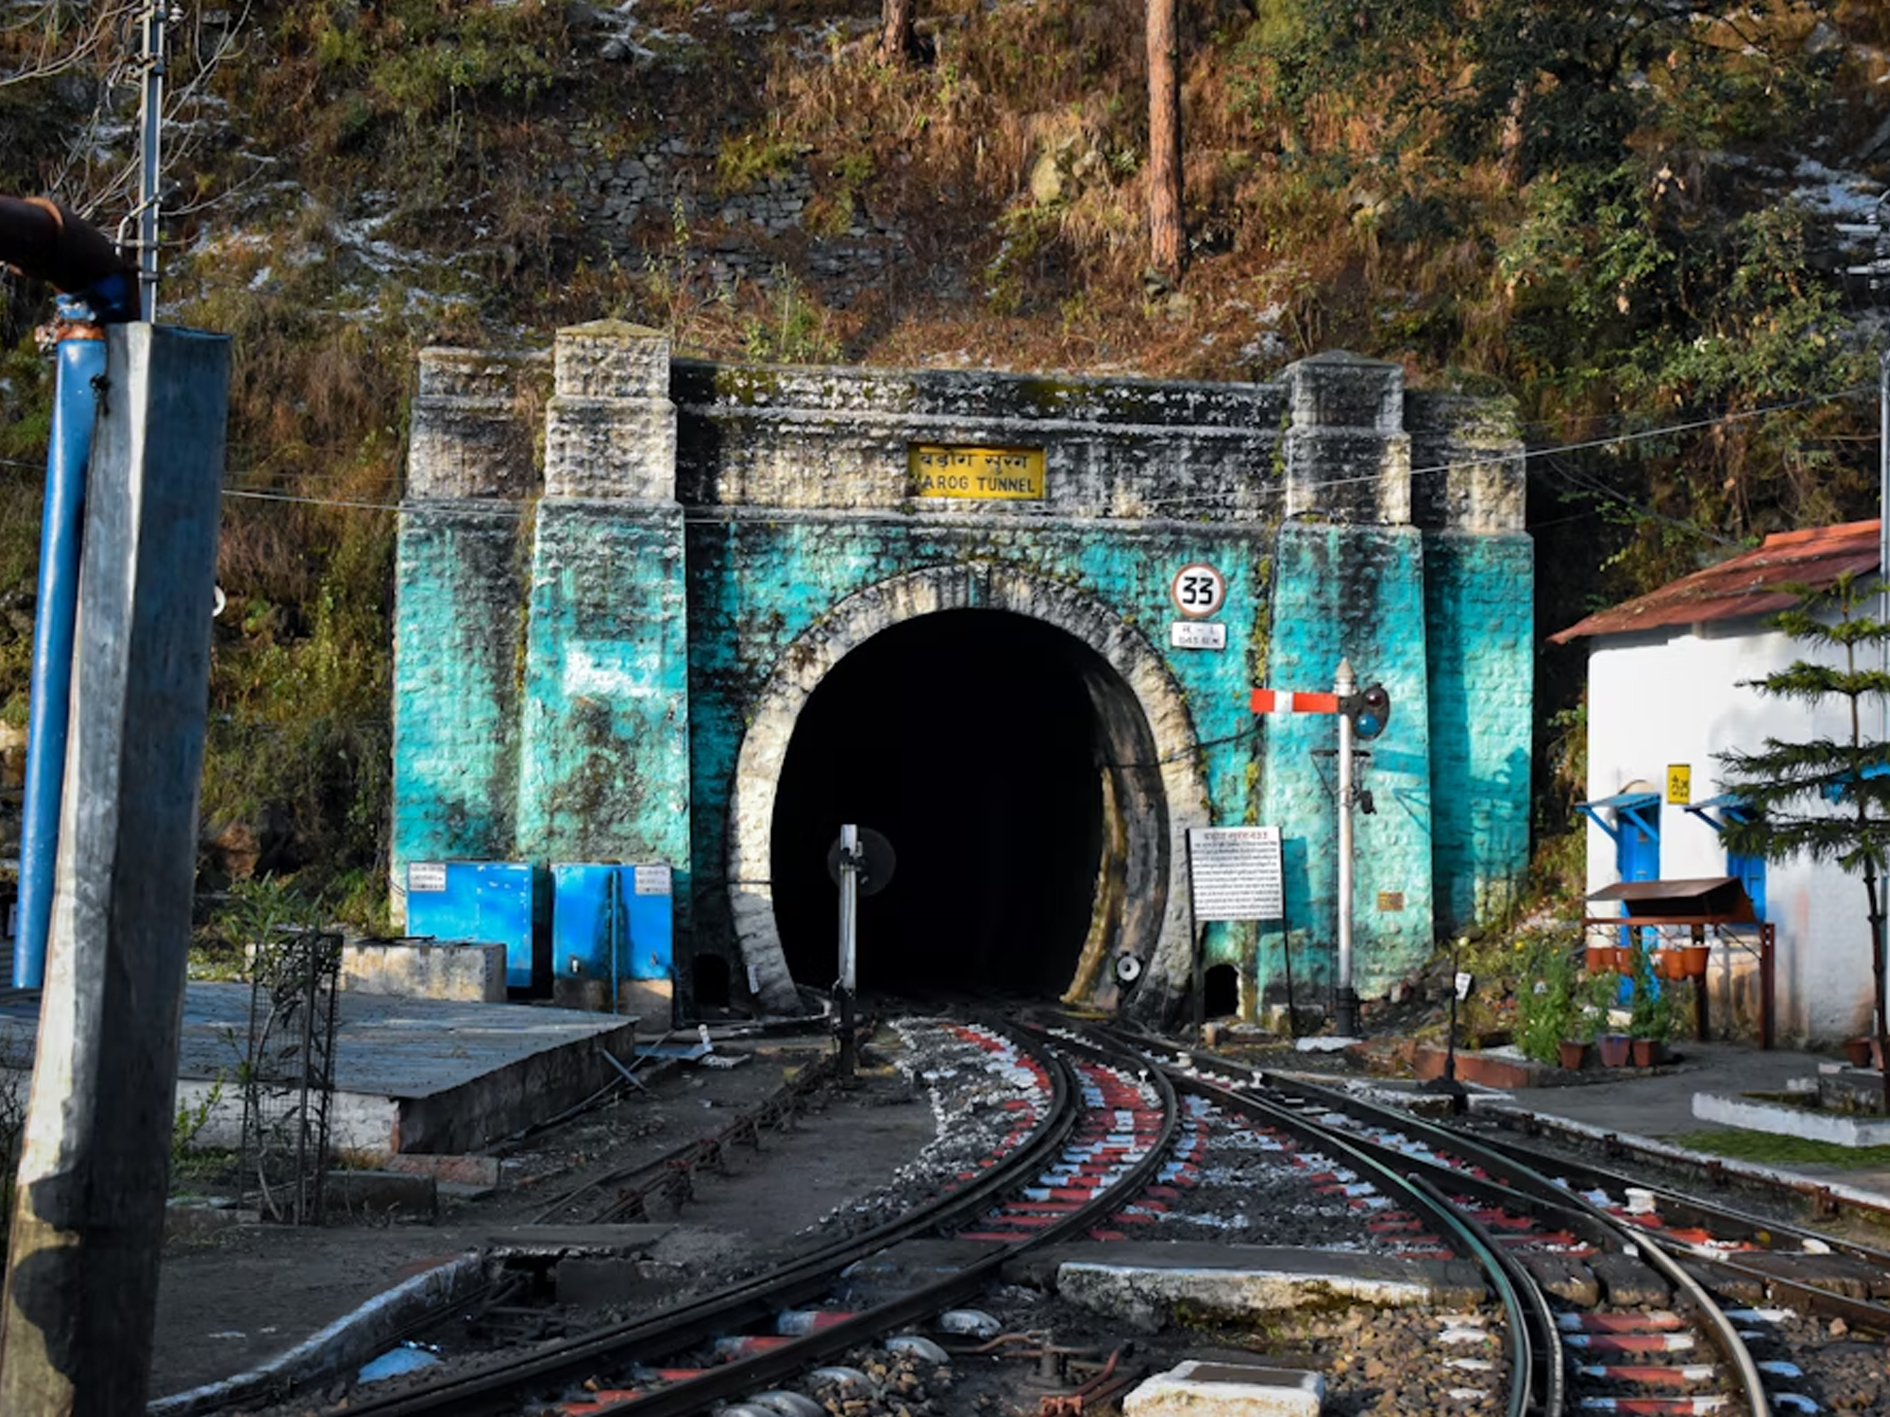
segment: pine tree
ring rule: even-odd
[[[1725,836],[1731,850],[1778,859],[1804,854],[1815,860],[1834,860],[1848,873],[1861,875],[1865,890],[1875,996],[1874,1029],[1880,1051],[1886,1047],[1885,913],[1881,893],[1890,846],[1890,745],[1865,733],[1864,700],[1890,695],[1890,676],[1875,653],[1876,668],[1860,664],[1860,651],[1890,643],[1890,624],[1860,612],[1877,587],[1848,572],[1826,587],[1792,586],[1801,602],[1775,618],[1775,625],[1798,642],[1826,650],[1826,662],[1801,661],[1747,684],[1763,693],[1812,705],[1833,698],[1848,702],[1848,738],[1787,742],[1768,737],[1761,751],[1717,754],[1724,770],[1721,787],[1746,801],[1750,820],[1729,824]],[[1890,1115],[1890,1068],[1884,1070],[1884,1107]]]

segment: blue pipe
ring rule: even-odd
[[[33,989],[43,984],[52,909],[66,750],[86,479],[96,411],[94,381],[106,374],[107,346],[88,306],[63,295],[59,300],[62,322],[88,321],[85,329],[61,339],[57,347],[55,394],[42,525],[30,698],[20,866],[18,935],[13,964],[13,985]]]

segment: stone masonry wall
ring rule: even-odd
[[[1331,717],[1250,718],[1248,688],[1328,689],[1340,657],[1391,691],[1394,715],[1361,774],[1378,812],[1358,819],[1357,987],[1369,996],[1424,960],[1436,925],[1453,927],[1500,900],[1526,851],[1530,546],[1522,534],[1520,449],[1506,405],[1406,393],[1398,367],[1334,355],[1301,364],[1274,386],[907,371],[738,367],[672,360],[660,334],[603,322],[560,333],[542,479],[525,464],[533,439],[506,387],[541,367],[433,350],[423,360],[408,500],[403,506],[396,656],[396,880],[409,859],[662,860],[676,867],[680,968],[697,949],[737,956],[739,902],[730,896],[731,824],[749,771],[777,774],[793,722],[757,719],[822,651],[838,615],[921,613],[947,584],[975,597],[980,578],[1002,577],[1008,608],[1069,628],[1131,682],[1124,702],[1165,743],[1162,791],[1138,870],[1181,858],[1183,824],[1273,823],[1286,834],[1288,935],[1302,992],[1329,979],[1333,902]],[[906,459],[911,443],[1043,450],[1043,497],[1000,501],[915,497]],[[1199,560],[1226,576],[1224,651],[1171,646],[1173,573]],[[1186,970],[1185,903],[1177,876],[1138,886],[1158,907],[1160,939],[1142,938],[1153,996],[1174,997]],[[1240,964],[1249,989],[1267,991],[1283,974],[1278,931],[1215,926],[1208,958]],[[876,603],[877,587],[921,584],[914,576],[947,580]],[[793,997],[784,977],[756,983],[774,1003]]]
[[[1349,659],[1360,686],[1382,681],[1393,703],[1389,725],[1381,737],[1358,745],[1357,784],[1374,795],[1375,813],[1355,813],[1354,988],[1371,998],[1427,958],[1432,939],[1431,813],[1432,801],[1422,534],[1411,527],[1344,527],[1328,524],[1288,523],[1277,536],[1270,613],[1274,622],[1265,683],[1286,690],[1330,690],[1340,659]],[[1264,720],[1262,821],[1283,828],[1288,939],[1294,951],[1293,976],[1296,989],[1331,980],[1336,936],[1336,729],[1330,716],[1286,714]],[[1284,965],[1269,953],[1258,972],[1262,990],[1284,983]]]
[[[1433,794],[1433,856],[1438,930],[1449,933],[1502,911],[1514,901],[1528,853],[1534,657],[1533,544],[1526,536],[1438,532],[1426,534],[1425,630],[1428,648]]]

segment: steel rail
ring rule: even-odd
[[[1619,1247],[1633,1249],[1663,1276],[1694,1312],[1717,1349],[1733,1368],[1750,1417],[1771,1417],[1772,1410],[1759,1369],[1733,1323],[1699,1280],[1661,1247],[1648,1243],[1646,1232],[1621,1226],[1606,1210],[1520,1161],[1462,1132],[1301,1079],[1288,1080],[1196,1049],[1188,1053],[1197,1070],[1204,1065],[1238,1074],[1247,1079],[1239,1087],[1266,1086],[1288,1096],[1300,1097],[1347,1116],[1427,1141],[1433,1150],[1454,1152],[1497,1175],[1511,1178],[1511,1190],[1584,1214],[1592,1225],[1604,1227]],[[1467,1173],[1449,1171],[1454,1184],[1462,1184]]]
[[[1029,1048],[1052,1079],[1052,1101],[1030,1139],[961,1188],[858,1236],[837,1240],[760,1279],[723,1289],[668,1314],[598,1330],[536,1350],[521,1358],[501,1359],[383,1397],[358,1395],[329,1411],[337,1417],[408,1417],[439,1412],[478,1414],[508,1412],[518,1389],[592,1375],[599,1367],[628,1365],[644,1353],[671,1354],[824,1293],[847,1263],[918,1235],[947,1228],[987,1209],[994,1200],[1044,1169],[1074,1128],[1080,1111],[1068,1064],[1040,1043]],[[1099,1199],[1018,1244],[1000,1245],[954,1274],[868,1311],[765,1352],[717,1367],[687,1382],[614,1405],[606,1410],[649,1417],[688,1413],[727,1396],[754,1390],[877,1334],[910,1322],[985,1287],[1008,1261],[1028,1249],[1059,1239],[1117,1205],[1124,1189],[1140,1189],[1171,1150],[1179,1121],[1171,1101],[1160,1143]]]
[[[1001,1164],[983,1170],[974,1180],[859,1235],[839,1237],[758,1278],[723,1288],[664,1315],[608,1326],[547,1345],[522,1358],[501,1358],[391,1394],[356,1396],[327,1411],[336,1415],[388,1417],[443,1411],[475,1413],[507,1409],[491,1406],[525,1384],[554,1381],[561,1374],[583,1372],[618,1355],[670,1341],[673,1352],[732,1325],[745,1313],[750,1319],[820,1293],[852,1259],[948,1224],[961,1213],[974,1212],[1013,1184],[1011,1178],[1058,1149],[1077,1120],[1074,1089],[1067,1068],[1049,1052],[1032,1050],[1052,1081],[1052,1097],[1034,1134]]]
[[[598,1409],[601,1414],[622,1414],[626,1417],[688,1417],[708,1404],[762,1388],[896,1328],[903,1327],[984,1289],[999,1276],[1003,1266],[1030,1250],[1050,1246],[1083,1231],[1121,1206],[1123,1196],[1136,1194],[1152,1180],[1173,1150],[1181,1121],[1174,1087],[1158,1076],[1156,1083],[1163,1107],[1163,1126],[1158,1137],[1116,1183],[1022,1241],[1001,1246],[951,1275],[776,1348],[713,1369],[676,1386]]]
[[[1655,1185],[1582,1160],[1555,1157],[1555,1168],[1574,1184],[1589,1188],[1642,1189],[1654,1197],[1657,1209],[1666,1223],[1710,1229],[1723,1238],[1749,1241],[1768,1252],[1779,1253],[1778,1240],[1782,1237],[1803,1245],[1814,1244],[1890,1275],[1890,1253],[1842,1237],[1826,1235],[1808,1228],[1755,1215]],[[1727,1252],[1679,1240],[1665,1230],[1642,1230],[1645,1240],[1736,1277],[1761,1283],[1803,1305],[1810,1312],[1846,1319],[1847,1324],[1890,1335],[1890,1305],[1853,1297],[1814,1283],[1753,1266],[1739,1252]],[[1484,1144],[1527,1163],[1548,1159],[1524,1145],[1482,1136]]]
[[[1231,1084],[1192,1075],[1167,1059],[1174,1045],[1150,1039],[1147,1047],[1135,1036],[1091,1028],[1135,1052],[1181,1090],[1201,1095],[1221,1106],[1317,1145],[1323,1153],[1340,1157],[1453,1238],[1459,1251],[1473,1259],[1484,1273],[1506,1316],[1511,1382],[1507,1417],[1561,1417],[1566,1384],[1552,1313],[1534,1280],[1485,1232],[1422,1179],[1406,1173],[1348,1135]]]

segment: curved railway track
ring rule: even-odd
[[[1890,1254],[1661,1189],[1601,1168],[1478,1137],[1305,1080],[1255,1072],[1236,1063],[1133,1035],[1124,1038],[1165,1064],[1183,1090],[1203,1089],[1218,1102],[1330,1148],[1339,1134],[1448,1197],[1528,1271],[1527,1283],[1544,1297],[1528,1305],[1537,1340],[1563,1373],[1539,1388],[1545,1415],[1568,1409],[1652,1414],[1813,1412],[1825,1409],[1801,1388],[1807,1375],[1777,1328],[1800,1312],[1841,1320],[1835,1332],[1890,1332]],[[1787,1307],[1755,1308],[1762,1298]]]
[[[587,1411],[675,1417],[763,1389],[836,1354],[937,1313],[988,1286],[1004,1264],[1026,1249],[1081,1234],[1155,1179],[1173,1147],[1181,1120],[1172,1089],[1160,1080],[1150,1088],[1100,1066],[1075,1067],[1047,1047],[1033,1045],[1017,1051],[1017,1063],[1040,1081],[1041,1103],[1022,1107],[1004,1143],[980,1170],[964,1173],[931,1201],[861,1235],[834,1241],[761,1278],[720,1291],[665,1314],[584,1334],[386,1393],[361,1392],[332,1412],[386,1417],[517,1412],[536,1405],[576,1398]],[[833,1296],[843,1271],[858,1259],[928,1233],[987,1241],[988,1252],[955,1272],[860,1312],[831,1308],[804,1334],[773,1333],[778,1314]],[[697,1369],[676,1359],[712,1343],[729,1360]],[[994,1029],[976,1030],[994,1051],[1009,1046]],[[1071,1194],[1033,1196],[1046,1188]]]
[[[1106,1242],[1157,1232],[1215,1185],[1238,1189],[1246,1172],[1206,1163],[1215,1146],[1256,1157],[1322,1199],[1335,1226],[1329,1245],[1464,1258],[1477,1264],[1488,1301],[1476,1311],[1441,1314],[1431,1357],[1441,1375],[1423,1388],[1464,1411],[1530,1417],[1609,1411],[1659,1417],[1759,1417],[1822,1410],[1802,1391],[1781,1326],[1798,1310],[1864,1330],[1890,1333],[1890,1256],[1647,1187],[1601,1169],[1552,1160],[1296,1078],[1268,1074],[1159,1040],[1051,1018],[958,1030],[1033,1080],[1027,1095],[1007,1102],[1009,1127],[992,1156],[947,1180],[927,1201],[862,1234],[820,1245],[783,1269],[652,1316],[475,1364],[389,1392],[361,1390],[334,1413],[405,1417],[426,1413],[619,1413],[647,1417],[699,1412],[758,1393],[974,1298],[1027,1251],[1073,1238]],[[918,1237],[953,1237],[968,1257],[944,1277],[910,1285],[883,1302],[861,1303],[840,1276],[858,1260]],[[1119,1348],[1090,1383],[1042,1411],[1098,1411],[1141,1375]],[[1807,1255],[1825,1261],[1832,1282],[1820,1285]]]

